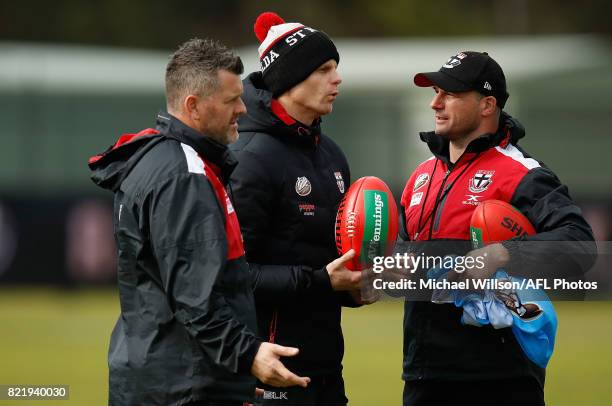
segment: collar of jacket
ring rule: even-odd
[[[517,144],[519,140],[525,136],[525,129],[519,121],[502,111],[497,132],[492,134],[490,133],[484,134],[470,142],[465,151],[464,155],[469,156],[475,153],[479,153],[493,147],[500,146],[504,147],[510,143]],[[420,132],[420,139],[427,144],[430,150],[434,156],[444,162],[447,166],[451,166],[449,154],[449,141],[432,131],[430,132]]]
[[[160,134],[166,137],[175,139],[190,146],[203,158],[209,163],[215,173],[220,177],[222,182],[226,184],[231,174],[237,165],[237,160],[231,151],[224,145],[216,141],[212,138],[193,129],[165,111],[160,111],[157,116],[156,127]]]
[[[239,118],[238,123],[240,132],[262,132],[279,138],[286,142],[295,144],[305,149],[314,149],[318,144],[321,131],[321,119],[317,119],[313,124],[309,126],[289,117],[278,101],[274,100],[271,92],[266,89],[262,79],[261,72],[253,72],[243,81],[244,87],[243,100],[247,108],[247,113]]]

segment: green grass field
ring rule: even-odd
[[[53,403],[95,406],[107,404],[107,378],[106,355],[110,333],[118,312],[118,301],[113,290],[79,290],[73,291],[42,289],[5,288],[0,290],[0,384],[70,384],[70,400]],[[548,369],[546,395],[547,405],[612,405],[612,388],[608,382],[612,373],[612,302],[574,303],[576,302],[556,303],[559,319],[559,329],[555,353]],[[401,405],[401,350],[402,304],[398,302],[383,302],[365,308],[345,310],[343,318],[346,345],[345,378],[351,405]],[[40,405],[39,401],[0,401],[1,404]]]

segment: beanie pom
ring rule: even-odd
[[[271,27],[277,25],[285,23],[285,22],[280,16],[275,13],[271,12],[264,12],[259,15],[254,25],[254,31],[256,35],[260,42],[263,42],[266,37],[268,32]]]

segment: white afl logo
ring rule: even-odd
[[[307,178],[305,177],[298,177],[296,181],[295,188],[297,194],[301,196],[306,196],[310,194],[312,189],[311,184]]]

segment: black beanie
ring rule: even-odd
[[[333,58],[339,64],[339,54],[334,44],[328,36],[324,33],[298,23],[287,23],[275,13],[265,12],[258,17],[254,26],[254,31],[261,44],[259,48],[260,65],[264,83],[276,98],[304,80],[321,65]]]

